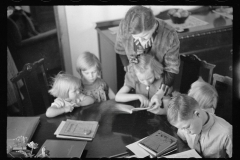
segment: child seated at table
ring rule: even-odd
[[[223,119],[200,108],[197,102],[194,98],[184,94],[179,94],[173,97],[170,101],[168,107],[167,114],[167,118],[170,124],[178,128],[177,134],[183,141],[187,142],[189,147],[196,150],[202,157],[207,158],[223,158],[232,157],[232,125]]]
[[[217,106],[218,94],[216,90],[213,86],[206,82],[200,77],[198,77],[200,78],[191,84],[191,87],[188,92],[188,96],[190,96],[194,98],[199,104],[200,108],[201,108],[209,112],[214,114],[215,111]],[[152,111],[156,111],[153,113],[160,115],[166,115],[167,106],[170,99],[169,97],[163,97],[162,104],[160,108],[153,108]],[[175,91],[173,93],[172,91],[172,95],[176,95],[181,93]]]
[[[206,82],[200,77],[199,78],[199,79],[193,83],[192,82],[191,87],[189,91],[188,90],[188,95],[192,97],[199,103],[200,107],[201,108],[209,112],[214,114],[217,106],[218,96],[218,94],[216,90],[213,86]]]
[[[149,107],[152,98],[156,98],[158,96],[159,99],[161,99],[165,93],[167,89],[167,88],[163,83],[163,79],[162,75],[163,71],[163,66],[150,54],[141,54],[139,55],[133,55],[130,59],[130,64],[128,68],[128,72],[126,72],[124,85],[117,93],[115,99],[115,101],[120,102],[127,102],[135,100],[139,100],[141,104],[140,108],[141,107]],[[134,94],[133,94],[129,92],[134,88],[135,92]]]
[[[80,76],[82,80],[82,88],[81,92],[94,98],[96,103],[97,102],[106,101],[106,100],[113,99],[115,98],[115,94],[105,81],[102,79],[101,78],[101,65],[99,59],[93,54],[89,52],[84,52],[78,56],[76,64],[76,69]]]
[[[85,106],[94,103],[94,99],[90,96],[87,96],[82,93],[81,94],[80,88],[81,90],[81,82],[78,78],[73,76],[74,75],[66,74],[60,72],[60,73],[56,75],[53,79],[53,83],[52,87],[49,91],[49,93],[55,97],[57,97],[48,109],[47,108],[46,115],[48,117],[54,117],[61,114],[65,113],[70,112],[76,107]]]

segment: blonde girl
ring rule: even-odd
[[[127,73],[126,71],[124,86],[120,89],[116,95],[115,100],[118,102],[126,102],[135,100],[139,100],[141,103],[141,107],[149,107],[153,106],[156,101],[161,101],[162,98],[168,87],[166,87],[163,83],[163,76],[162,78],[163,70],[163,66],[150,54],[141,54],[139,55],[132,55],[130,59],[130,66],[128,67],[129,71]],[[135,89],[135,93],[130,93],[131,89]],[[154,112],[152,111],[154,110],[150,109],[147,111]]]
[[[217,105],[218,98],[218,94],[216,90],[213,86],[206,82],[200,77],[198,80],[193,83],[192,84],[190,89],[188,92],[188,96],[190,96],[192,97],[199,103],[200,107],[201,108],[209,112],[210,113],[215,113],[215,112]]]
[[[88,52],[84,52],[78,56],[76,64],[76,69],[80,76],[82,80],[82,83],[83,87],[82,88],[82,92],[87,95],[92,96],[95,100],[97,102],[105,101],[110,99],[114,99],[115,98],[115,94],[105,81],[102,79],[101,78],[101,65],[99,59],[92,53]]]
[[[94,99],[92,97],[84,95],[81,91],[81,82],[78,78],[73,76],[73,75],[62,73],[57,74],[53,79],[53,82],[52,87],[49,91],[49,93],[55,97],[57,97],[56,98],[49,108],[47,109],[46,114],[47,117],[54,117],[61,114],[65,113],[70,112],[76,107],[85,106],[94,103]]]

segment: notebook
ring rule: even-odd
[[[94,138],[97,131],[99,125],[97,121],[87,121],[73,120],[67,119],[67,121],[62,121],[61,123],[55,132],[54,135],[56,135],[57,138],[74,139],[79,140],[85,140],[90,141]]]
[[[7,117],[7,148],[11,146],[13,147],[13,151],[14,150],[26,149],[26,143],[17,143],[19,144],[14,143],[14,139],[20,136],[23,136],[28,138],[27,143],[30,142],[31,139],[40,121],[40,117]]]
[[[153,156],[159,156],[163,155],[167,153],[169,153],[174,150],[176,150],[177,146],[177,139],[174,137],[160,130],[159,130],[154,133],[150,135],[149,136],[138,143],[139,145],[140,146],[147,151]]]
[[[42,149],[42,147],[46,147],[44,148],[49,151],[48,153],[50,158],[73,158],[75,157],[80,158],[82,154],[87,143],[86,141],[82,141],[66,140],[53,140],[47,139],[39,150],[36,156],[41,157]]]

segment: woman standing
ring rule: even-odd
[[[135,6],[130,8],[123,19],[120,22],[115,45],[115,52],[119,54],[121,58],[127,60],[123,64],[126,72],[127,70],[127,65],[136,58],[137,55],[142,54],[151,54],[155,57],[157,61],[163,65],[163,69],[164,71],[162,75],[164,80],[164,84],[170,87],[172,86],[174,81],[174,77],[179,71],[180,62],[179,53],[179,49],[180,43],[176,32],[173,27],[172,27],[163,21],[155,17],[151,9],[141,6]],[[152,98],[149,105],[153,105],[159,107],[161,103],[161,98]]]

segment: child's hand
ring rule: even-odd
[[[72,105],[68,105],[64,107],[64,111],[65,113],[72,112],[72,111],[74,108],[74,106]]]
[[[148,107],[149,103],[149,100],[144,96],[140,94],[139,93],[138,98],[141,103],[140,108],[144,108]]]
[[[74,107],[78,107],[82,105],[81,104],[80,102],[81,102],[79,98],[76,98],[78,99],[74,99],[76,100],[72,103]]]

